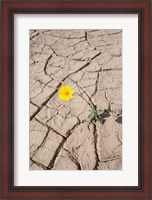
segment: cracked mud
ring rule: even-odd
[[[122,44],[122,30],[111,30],[31,30],[30,33],[30,170],[118,170],[122,169],[122,62],[121,48]],[[90,99],[100,109],[104,111],[103,116],[105,120],[104,125],[97,121],[93,123],[88,119],[89,107],[87,103]],[[59,99],[58,92],[61,87],[67,85],[71,86],[74,91],[74,97],[69,101],[63,101]]]

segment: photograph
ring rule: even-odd
[[[122,153],[122,35],[123,31],[120,29],[88,29],[84,30],[80,29],[63,29],[59,30],[53,29],[35,29],[29,31],[29,79],[30,114],[29,118],[30,124],[30,130],[29,135],[30,143],[29,170],[123,170],[122,161],[123,158]]]
[[[0,37],[1,41],[1,85],[1,98],[0,102],[1,108],[1,137],[0,166],[1,170],[0,199],[47,199],[70,200],[83,199],[95,200],[100,199],[131,200],[135,199],[152,200],[151,180],[152,170],[151,166],[152,162],[151,121],[152,102],[151,95],[152,91],[151,66],[152,48],[151,37],[152,33],[151,24],[152,5],[150,0],[118,0],[97,1],[89,0],[81,1],[68,0],[64,1],[24,0],[20,1],[12,0],[4,0],[0,1],[1,31]]]

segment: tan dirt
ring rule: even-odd
[[[30,33],[30,170],[118,170],[122,169],[122,57],[121,53],[122,41],[122,30],[113,30],[31,30]],[[104,111],[103,116],[105,120],[104,125],[97,121],[93,123],[88,119],[89,109],[89,96],[94,104],[100,109]],[[75,93],[73,98],[69,101],[63,101],[59,99],[58,93],[60,86],[68,85],[72,87]]]

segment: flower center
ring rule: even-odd
[[[69,95],[69,91],[65,91],[65,95],[69,96],[67,95]]]

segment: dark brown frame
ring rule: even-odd
[[[44,0],[2,0],[1,6],[2,14],[1,28],[2,28],[1,42],[2,46],[1,51],[2,64],[1,69],[1,99],[0,103],[2,112],[1,115],[1,142],[0,149],[1,157],[1,190],[0,199],[43,199],[47,198],[52,199],[124,199],[133,199],[148,200],[152,199],[152,193],[151,182],[152,170],[151,168],[152,160],[150,156],[152,152],[152,144],[150,132],[150,66],[151,62],[150,57],[150,33],[152,33],[150,24],[152,23],[150,14],[151,12],[151,0],[96,0],[69,1],[59,0],[54,1]],[[138,165],[139,171],[138,178],[139,176],[139,182],[138,186],[126,186],[94,187],[96,186],[88,187],[64,187],[46,187],[14,186],[13,182],[14,178],[14,122],[14,89],[13,85],[14,81],[14,68],[13,64],[14,56],[14,47],[13,43],[14,29],[13,20],[16,13],[24,14],[25,13],[39,13],[37,14],[46,13],[72,13],[79,14],[92,13],[90,14],[99,13],[103,13],[110,14],[114,13],[119,14],[130,14],[134,13],[138,14],[139,24],[139,53],[138,57],[139,63],[139,71],[138,76],[139,80],[138,84],[139,88],[138,94],[139,108],[138,107],[139,114],[138,118],[139,122],[139,138],[138,142],[139,146],[139,161]]]

